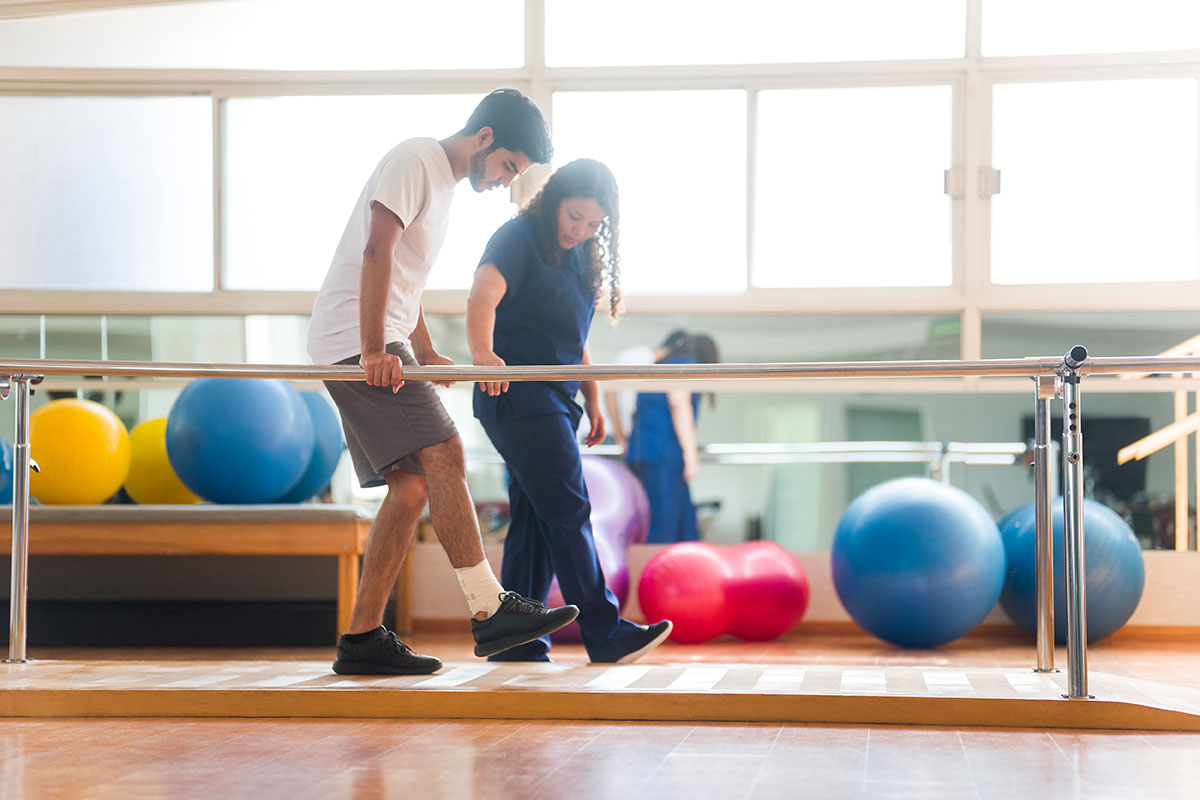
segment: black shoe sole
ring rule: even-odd
[[[336,659],[332,666],[333,672],[340,675],[413,675],[432,674],[443,666],[440,662],[432,667],[423,666],[403,667],[357,662],[345,662]]]
[[[540,629],[519,634],[514,634],[494,640],[478,643],[474,649],[474,654],[478,657],[487,657],[535,640],[554,632],[574,621],[578,615],[578,609],[574,609],[570,615],[558,621],[549,622]]]

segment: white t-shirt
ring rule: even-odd
[[[378,202],[393,212],[405,227],[393,254],[393,269],[385,317],[385,342],[407,342],[418,321],[421,293],[446,234],[450,207],[457,182],[444,150],[435,138],[418,138],[404,141],[383,157],[366,184],[355,205],[313,309],[308,338],[308,353],[315,364],[331,364],[361,353],[359,301],[363,254],[368,240],[372,202]]]
[[[622,390],[617,393],[617,406],[621,427],[627,437],[631,432],[637,400],[637,392],[632,390]],[[648,346],[632,346],[622,350],[615,356],[614,363],[624,365],[650,365],[655,363],[655,349]]]

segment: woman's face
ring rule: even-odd
[[[557,245],[564,249],[569,249],[593,237],[599,229],[606,215],[602,207],[593,197],[570,197],[562,200],[559,205],[557,223]]]

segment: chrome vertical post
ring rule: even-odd
[[[944,483],[950,484],[951,480],[950,475],[950,469],[951,463],[949,451],[949,443],[944,441],[940,443],[939,480]]]
[[[1081,425],[1080,380],[1079,370],[1088,356],[1086,347],[1076,345],[1064,356],[1060,371],[1063,383],[1062,387],[1064,411],[1063,439],[1064,515],[1064,542],[1066,605],[1068,691],[1067,698],[1074,699],[1088,699],[1086,637],[1086,574],[1083,520],[1083,446]]]
[[[1050,441],[1051,401],[1057,393],[1057,379],[1041,376],[1035,376],[1035,433],[1033,455],[1035,490],[1035,543],[1036,565],[1035,569],[1037,622],[1037,672],[1055,672],[1055,657],[1053,543],[1051,499],[1054,495],[1052,460]]]
[[[29,541],[29,505],[30,499],[29,472],[37,466],[31,461],[29,428],[31,385],[41,382],[42,376],[12,375],[11,387],[15,394],[15,440],[14,444],[10,608],[10,643],[8,663],[26,662],[27,594],[27,576]]]

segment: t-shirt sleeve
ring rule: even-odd
[[[402,151],[397,153],[381,166],[380,177],[370,198],[372,203],[378,202],[393,212],[400,220],[404,226],[408,227],[426,205],[429,194],[429,180],[424,166],[416,153]]]
[[[533,244],[523,230],[517,219],[501,227],[490,239],[478,264],[493,263],[504,277],[510,292],[515,290],[521,285],[537,255],[534,251]]]

